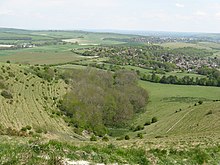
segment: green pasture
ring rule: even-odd
[[[150,99],[148,104],[146,113],[141,115],[135,120],[134,124],[143,124],[148,121],[154,116],[158,118],[158,122],[149,126],[146,126],[144,130],[146,134],[155,136],[159,134],[160,135],[179,133],[178,134],[184,133],[188,133],[206,131],[217,131],[217,127],[219,127],[220,123],[218,122],[220,118],[219,114],[220,102],[213,102],[213,100],[220,100],[220,88],[216,87],[191,86],[177,85],[163,84],[159,84],[142,81],[140,81],[140,86],[148,90]],[[213,114],[209,116],[205,116],[209,111],[213,111]],[[198,103],[198,101],[204,101],[200,106]],[[196,127],[192,132],[192,127]]]

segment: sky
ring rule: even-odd
[[[189,32],[199,32],[220,33],[220,0],[0,0],[0,27],[4,27],[41,30],[45,29],[68,30],[102,29],[121,30],[148,31],[166,31]]]

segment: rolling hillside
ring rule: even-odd
[[[7,91],[12,94],[12,98],[6,98],[1,95],[0,100],[1,104],[0,109],[1,120],[0,123],[3,128],[8,128],[10,127],[14,129],[19,130],[23,127],[30,125],[33,129],[33,131],[40,130],[47,132],[45,135],[51,138],[55,138],[64,135],[66,139],[69,137],[68,134],[74,135],[73,131],[67,125],[60,116],[57,115],[53,112],[57,109],[56,104],[56,100],[60,99],[64,95],[66,90],[66,86],[64,82],[60,81],[50,83],[40,78],[33,74],[28,72],[28,66],[21,66],[14,64],[4,64],[0,63],[0,69],[1,81],[6,89],[1,89],[0,91]]]
[[[144,125],[145,122],[150,121],[153,116],[158,117],[158,122],[150,125],[146,126],[143,132],[145,133],[147,137],[154,137],[159,135],[164,136],[187,135],[191,136],[192,134],[203,133],[205,137],[207,134],[219,132],[220,124],[220,101],[219,103],[220,95],[220,88],[216,87],[190,86],[179,85],[161,84],[156,84],[148,82],[141,81],[140,85],[149,91],[150,95],[150,99],[149,104],[147,107],[147,111],[135,120],[135,125],[139,124]]]

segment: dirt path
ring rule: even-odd
[[[170,131],[181,121],[190,113],[195,109],[193,109],[191,110],[185,114],[184,114],[182,118],[181,118],[167,130],[166,133],[168,133]]]

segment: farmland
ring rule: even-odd
[[[0,46],[0,100],[1,104],[0,109],[0,163],[17,164],[25,163],[30,164],[52,164],[69,160],[84,160],[94,163],[149,164],[185,164],[201,164],[205,163],[214,164],[219,163],[220,147],[220,112],[219,63],[219,43],[210,41],[176,42],[166,42],[158,37],[150,39],[158,43],[143,43],[145,39],[140,40],[141,36],[109,33],[96,33],[80,31],[35,31],[11,29],[0,29],[0,45],[14,45],[12,47]],[[156,77],[161,80],[164,76],[179,79],[175,84],[152,79]],[[206,81],[202,84],[195,84],[199,79]],[[186,78],[194,80],[190,82],[181,82]],[[104,130],[104,134],[97,134],[98,130]],[[186,69],[184,64],[190,64]],[[123,122],[119,122],[123,117]],[[24,149],[28,151],[26,155]]]

